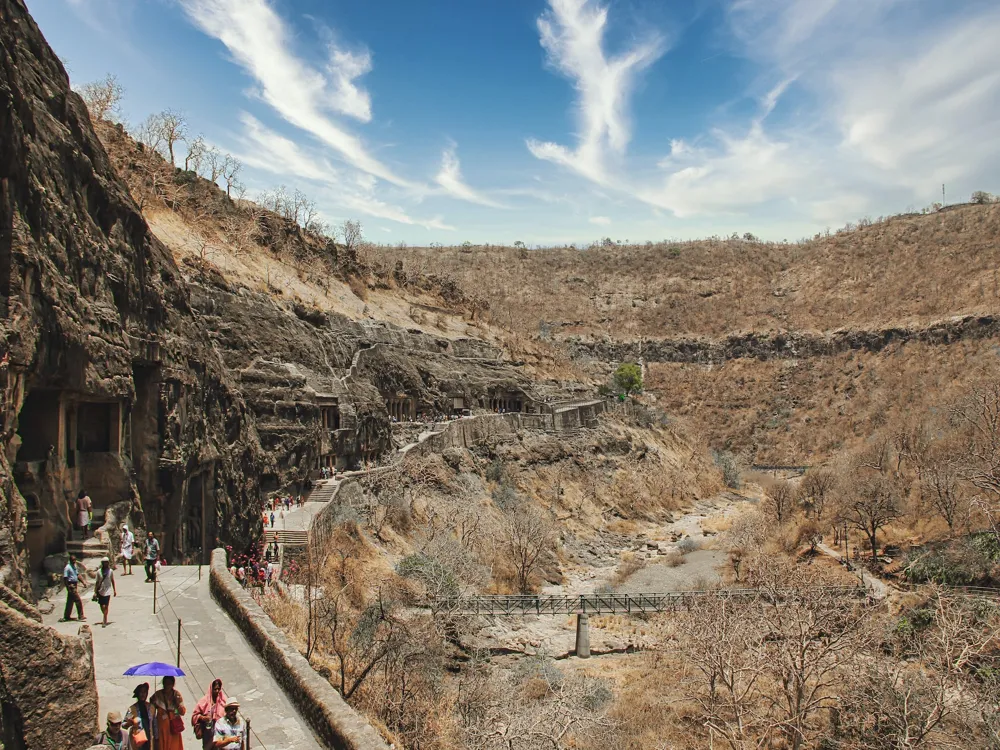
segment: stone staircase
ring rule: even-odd
[[[66,543],[66,553],[75,555],[78,560],[88,560],[99,559],[109,554],[108,543],[92,535],[86,540],[80,539],[80,531],[74,528],[73,533],[74,538]],[[105,523],[105,510],[95,508],[93,512],[93,520],[91,526],[92,534]]]
[[[319,480],[314,486],[306,498],[306,502],[319,502],[326,503],[333,499],[336,492],[337,484],[336,480]]]
[[[304,530],[270,529],[264,530],[264,543],[269,544],[276,541],[280,545],[290,545],[305,546],[308,542],[308,531]]]

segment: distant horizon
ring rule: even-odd
[[[444,0],[420,7],[398,0],[353,4],[340,0],[28,0],[29,9],[68,68],[74,88],[114,73],[125,87],[123,119],[133,127],[155,111],[183,111],[191,133],[242,159],[249,198],[282,184],[313,197],[326,223],[360,219],[371,242],[417,246],[525,243],[531,247],[586,246],[603,237],[639,244],[751,233],[763,241],[796,242],[865,218],[913,212],[940,201],[944,182],[949,205],[968,200],[974,191],[1000,192],[1000,74],[1000,7],[986,0],[963,0],[944,7],[926,0],[685,0],[669,5],[653,0],[527,0],[490,6]]]

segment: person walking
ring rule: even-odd
[[[78,497],[75,503],[76,517],[77,526],[81,529],[84,541],[88,538],[92,516],[93,505],[91,500],[85,490],[80,490]]]
[[[150,701],[153,711],[153,723],[154,739],[153,750],[183,750],[183,739],[184,723],[181,718],[187,713],[180,692],[175,689],[175,678],[171,676],[164,676],[162,681],[163,687],[154,693]]]
[[[239,702],[235,699],[231,699],[226,702],[224,716],[215,722],[214,747],[223,750],[239,750],[243,749],[246,732],[246,727],[239,715]]]
[[[270,520],[270,524],[271,528],[274,528],[275,522],[275,515],[273,511],[272,511],[269,516]]]
[[[64,611],[64,616],[61,621],[73,621],[72,610],[76,606],[79,621],[87,621],[83,611],[83,603],[78,591],[79,579],[79,572],[76,566],[77,561],[75,556],[71,554],[65,567],[63,573],[63,578],[67,593],[67,599]]]
[[[208,692],[197,704],[192,713],[191,721],[195,736],[201,739],[203,749],[214,747],[215,735],[215,725],[217,720],[223,717],[228,699],[223,690],[223,684],[221,679],[215,678],[211,684]]]
[[[134,554],[134,535],[129,529],[127,525],[123,525],[121,541],[121,556],[123,560],[123,575],[132,575],[132,566]]]
[[[155,564],[159,557],[160,546],[152,531],[148,531],[146,539],[144,543],[144,556],[146,576],[146,582],[154,582],[156,575]]]
[[[137,700],[128,709],[124,718],[124,725],[128,733],[128,741],[127,750],[150,750],[152,733],[152,721],[151,708],[148,701],[149,689],[149,683],[143,683],[134,688],[133,697]]]
[[[106,556],[101,561],[101,567],[97,575],[94,588],[95,594],[95,598],[98,602],[103,615],[102,627],[107,627],[108,623],[107,619],[109,610],[110,600],[112,595],[117,596],[116,586],[110,558]]]
[[[103,748],[108,747],[117,750],[124,750],[127,737],[122,730],[122,725],[123,721],[120,713],[116,711],[108,712],[106,719],[107,721],[105,731],[97,735],[94,744]]]

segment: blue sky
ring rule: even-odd
[[[952,201],[965,200],[975,189],[1000,190],[1000,3],[990,0],[465,0],[27,0],[29,8],[78,86],[113,72],[125,86],[124,121],[134,124],[167,107],[185,113],[191,132],[241,158],[250,196],[282,184],[313,196],[328,223],[359,218],[371,240],[394,243],[471,242],[586,243],[603,236],[638,241],[750,232],[771,239],[795,239],[860,218],[921,208],[939,199],[943,182]]]

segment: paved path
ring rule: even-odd
[[[187,676],[177,680],[188,710],[188,717],[214,677],[222,678],[227,693],[240,699],[242,713],[252,721],[253,747],[268,750],[319,750],[323,747],[231,620],[209,595],[207,564],[199,581],[198,566],[170,566],[163,568],[157,594],[158,614],[152,615],[153,585],[144,583],[142,568],[137,566],[135,576],[120,576],[121,568],[117,572],[118,597],[112,599],[108,627],[103,629],[99,607],[84,593],[85,612],[93,632],[100,717],[113,709],[123,713],[133,701],[131,695],[135,685],[148,680],[152,686],[155,678],[122,677],[126,667],[153,660],[176,664],[177,618],[182,619],[181,666]],[[77,633],[79,623],[59,623],[65,596],[56,597],[54,610],[44,621],[63,633]],[[192,733],[184,738],[192,747],[197,744]]]
[[[887,598],[890,592],[890,587],[883,581],[878,578],[873,576],[860,564],[852,563],[852,570],[856,575],[860,574],[861,579],[867,589],[871,591],[873,596],[879,600],[883,600]],[[824,543],[818,543],[817,547],[821,552],[842,562],[843,558],[842,553]]]

